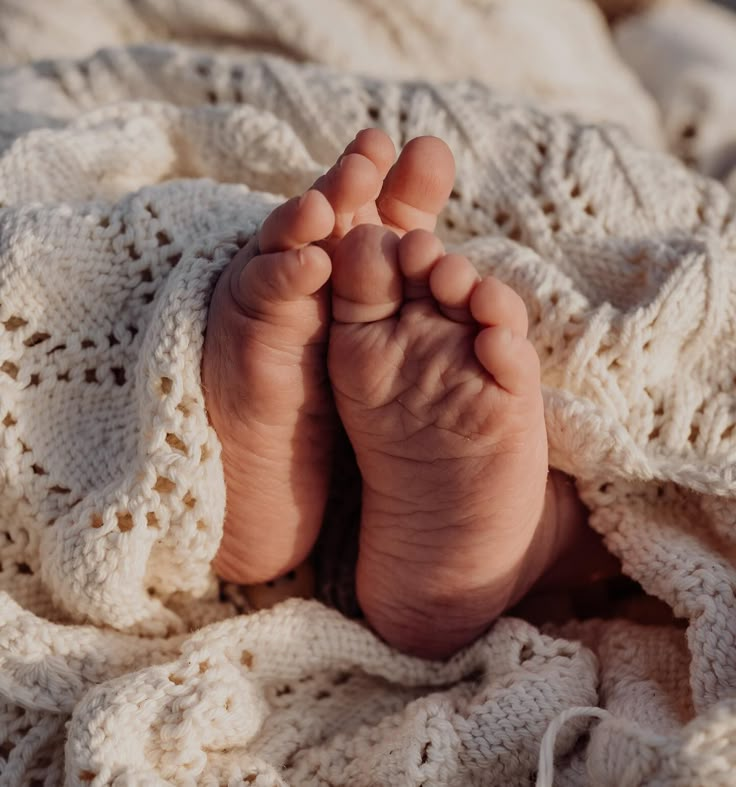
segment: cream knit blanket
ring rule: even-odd
[[[0,72],[0,785],[473,785],[578,785],[736,785],[736,470],[736,217],[728,191],[655,149],[660,143],[657,108],[616,55],[598,11],[581,0],[369,0],[111,1],[0,0],[0,62],[11,64],[45,55],[83,56],[101,44],[116,45],[84,59],[54,59]],[[395,653],[361,625],[313,601],[289,601],[269,611],[242,615],[233,597],[221,594],[209,567],[220,540],[225,499],[218,441],[205,414],[198,370],[208,299],[216,275],[278,201],[307,187],[360,127],[380,124],[398,143],[427,132],[445,138],[457,156],[458,180],[438,231],[479,265],[511,283],[528,303],[532,337],[542,360],[552,463],[575,476],[596,528],[633,578],[672,609],[673,622],[649,627],[621,619],[536,628],[519,618],[502,618],[483,638],[447,663],[427,663]],[[244,53],[241,48],[274,51],[336,68]],[[187,46],[124,46],[167,36]]]

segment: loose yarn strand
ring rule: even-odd
[[[563,726],[571,719],[582,717],[592,717],[600,719],[608,718],[612,716],[608,711],[594,706],[587,707],[573,707],[566,710],[556,716],[549,725],[542,739],[538,763],[536,787],[553,787],[554,771],[554,748],[557,736]]]

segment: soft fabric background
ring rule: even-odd
[[[256,0],[67,2],[0,0],[0,446],[0,784],[513,785],[733,785],[736,743],[733,527],[736,517],[736,226],[733,171],[736,27],[726,12],[699,1],[670,0],[621,19],[612,38],[599,10],[583,0],[453,0],[262,2]],[[248,615],[239,592],[219,587],[208,565],[219,543],[225,500],[217,437],[208,426],[198,375],[208,299],[217,274],[278,201],[305,188],[365,124],[383,126],[398,145],[417,134],[434,133],[449,141],[459,163],[455,189],[438,228],[444,240],[517,288],[528,305],[533,340],[542,360],[552,462],[575,476],[595,527],[632,577],[662,604],[655,625],[599,619],[538,627],[507,616],[471,647],[443,665],[395,654],[363,627],[314,601],[296,600]]]

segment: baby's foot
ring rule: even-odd
[[[547,556],[531,546],[543,511],[548,468],[547,444],[537,354],[526,338],[527,318],[524,304],[514,291],[492,277],[481,281],[466,257],[445,253],[437,237],[420,229],[401,238],[381,227],[363,226],[350,231],[333,254],[332,295],[333,321],[329,350],[329,371],[338,411],[354,447],[363,480],[363,506],[357,580],[358,599],[370,625],[391,644],[425,657],[444,657],[471,641],[528,588],[546,567]]]
[[[222,445],[227,498],[224,534],[214,566],[219,575],[229,580],[246,584],[265,582],[286,573],[304,561],[317,537],[326,503],[337,420],[327,375],[326,362],[330,304],[327,283],[332,270],[328,250],[355,225],[367,222],[390,224],[398,233],[419,226],[432,227],[450,188],[453,175],[429,178],[430,185],[440,182],[441,195],[433,188],[415,201],[415,186],[407,197],[405,185],[428,180],[419,169],[450,152],[437,140],[416,140],[408,145],[394,165],[395,150],[388,136],[372,128],[358,134],[332,169],[301,197],[281,205],[265,221],[258,235],[259,255],[249,261],[245,252],[237,255],[219,279],[211,302],[203,357],[202,374],[208,413]]]

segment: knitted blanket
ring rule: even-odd
[[[727,190],[663,152],[657,107],[615,52],[601,15],[583,0],[374,0],[264,1],[69,3],[1,1],[1,61],[0,105],[0,785],[521,785],[726,785],[736,783],[736,340],[736,209]],[[220,588],[209,566],[221,538],[225,496],[219,442],[207,419],[198,371],[208,302],[216,276],[277,202],[308,187],[359,128],[379,124],[399,144],[418,134],[435,134],[448,141],[457,159],[457,182],[438,229],[445,242],[512,285],[528,304],[531,337],[541,357],[552,464],[574,476],[592,522],[628,574],[670,609],[670,616],[651,626],[622,618],[535,626],[520,618],[505,616],[474,644],[443,664],[397,654],[362,625],[313,600],[293,600],[248,615],[234,589]],[[126,44],[176,38],[178,45]]]

